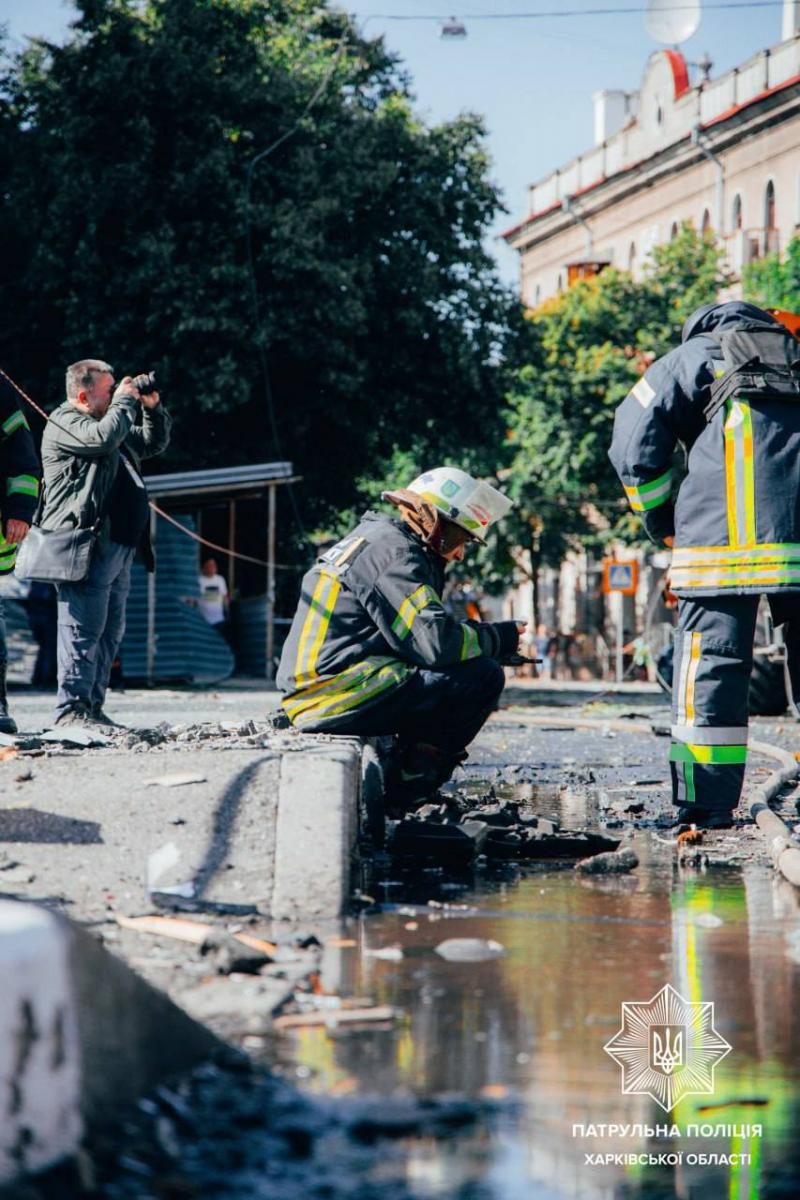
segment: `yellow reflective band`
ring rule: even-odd
[[[795,560],[800,564],[800,543],[760,543],[745,547],[715,546],[700,546],[678,547],[672,551],[672,567],[697,567],[701,569],[711,566],[715,567],[741,564],[751,566]]]
[[[732,546],[753,546],[756,541],[754,458],[752,415],[750,405],[744,400],[732,399],[727,402],[728,413],[724,426],[727,512],[729,541]]]
[[[702,634],[694,631],[691,636],[690,651],[690,660],[686,683],[686,694],[685,709],[687,725],[693,725],[695,721],[695,687],[697,674],[700,663]]]
[[[322,571],[310,602],[299,640],[295,671],[295,683],[300,684],[313,681],[316,677],[316,661],[329,624],[340,588],[339,579]]]
[[[392,632],[396,634],[400,640],[404,640],[409,634],[417,614],[431,603],[438,603],[438,596],[428,584],[422,584],[414,592],[403,601],[391,626]]]
[[[463,636],[462,641],[461,662],[481,655],[481,651],[478,634],[477,630],[468,624],[462,624],[462,632]]]
[[[662,505],[670,499],[673,473],[671,469],[652,481],[638,485],[625,485],[625,491],[632,510],[636,512],[643,512]]]
[[[37,497],[39,492],[39,484],[36,477],[28,475],[21,475],[13,477],[8,477],[6,488],[7,495],[18,494],[24,494]]]
[[[323,719],[333,717],[357,708],[389,688],[402,682],[414,668],[395,659],[383,656],[376,656],[351,665],[338,675],[315,683],[284,698],[283,707],[293,724],[298,726]]]
[[[3,422],[1,428],[4,435],[9,436],[20,427],[29,428],[27,421],[23,413],[19,409]]]
[[[700,573],[690,568],[671,569],[670,577],[672,589],[742,588],[747,587],[755,589],[767,590],[771,587],[784,587],[800,585],[800,563],[782,570],[774,566],[759,570],[751,570],[739,569],[731,573],[712,571]]]

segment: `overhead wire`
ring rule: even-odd
[[[649,12],[651,8],[646,5],[618,6],[584,9],[567,8],[516,12],[502,11],[483,13],[467,13],[459,14],[462,20],[471,22],[477,21],[530,20],[578,17],[641,14]],[[714,0],[703,3],[703,11],[716,10],[753,10],[782,7],[785,0]],[[453,12],[439,13],[391,13],[369,14],[370,18],[388,21],[409,22],[420,21],[445,22],[453,18]],[[670,5],[669,12],[696,11],[697,2]]]
[[[188,537],[201,544],[238,560],[265,567],[271,566],[267,561],[236,551],[209,540],[189,529],[163,510],[150,499],[147,504],[157,515],[177,528]],[[61,425],[29,396],[1,367],[0,378],[4,379],[21,398],[48,423],[52,424],[74,437],[71,431]],[[292,571],[304,571],[307,567],[297,564],[272,563],[276,569]]]

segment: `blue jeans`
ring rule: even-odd
[[[98,546],[93,555],[87,580],[58,585],[58,689],[56,709],[57,718],[79,702],[97,710],[103,705],[113,662],[124,634],[126,601],[129,592],[131,567],[135,552],[133,548],[110,542],[104,546]]]

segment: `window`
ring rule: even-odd
[[[557,278],[557,290],[559,293],[563,291],[563,277],[560,271]]]
[[[671,226],[669,240],[674,241],[678,235],[679,229],[678,222],[674,220]]]
[[[701,232],[704,236],[712,232],[710,211],[706,208],[703,212],[701,223]]]
[[[734,197],[732,206],[731,221],[731,227],[733,231],[741,230],[743,221],[742,214],[742,204],[741,195],[737,193]]]
[[[534,295],[534,306],[538,306],[541,301],[541,285],[537,284],[535,288]]]
[[[771,179],[767,184],[765,192],[764,209],[764,227],[769,230],[775,229],[776,212],[774,183]]]
[[[634,274],[636,266],[636,247],[634,242],[631,242],[629,247],[628,256],[628,269],[631,274]]]

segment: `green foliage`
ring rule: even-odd
[[[784,258],[777,253],[772,253],[746,266],[743,275],[744,297],[763,307],[784,309],[793,312],[800,312],[800,237],[794,236],[789,242]]]
[[[639,523],[631,519],[607,455],[615,408],[651,362],[679,341],[681,325],[692,310],[715,299],[723,280],[716,244],[685,225],[671,243],[657,247],[640,283],[626,273],[610,268],[547,301],[530,315],[536,345],[530,359],[518,372],[508,396],[508,490],[518,504],[507,533],[529,552],[534,565],[559,563],[568,548],[580,545],[598,548],[612,537],[633,541],[643,539]],[[508,563],[509,544],[498,549]]]
[[[119,374],[154,367],[176,422],[170,468],[290,458],[305,481],[297,493],[307,525],[323,524],[354,499],[354,479],[378,473],[397,447],[416,441],[429,457],[448,449],[452,459],[496,439],[503,394],[527,332],[516,297],[500,283],[482,242],[500,204],[489,174],[482,122],[472,114],[432,128],[416,118],[406,76],[380,40],[364,40],[345,13],[314,0],[79,0],[74,33],[63,46],[36,43],[10,63],[0,81],[0,222],[5,268],[0,277],[0,363],[37,397],[60,401],[64,364],[89,354],[110,360]],[[256,156],[294,130],[254,166],[248,204],[247,177]],[[274,421],[261,367],[267,359]]]

